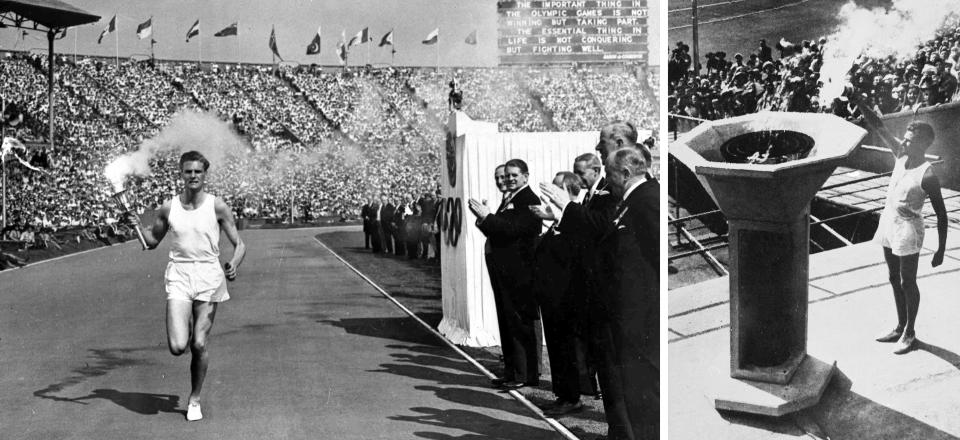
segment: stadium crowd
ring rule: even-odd
[[[323,217],[344,220],[358,218],[364,201],[379,193],[398,202],[410,194],[433,193],[437,188],[439,157],[446,112],[446,82],[456,77],[465,92],[463,110],[474,119],[497,121],[502,131],[585,130],[597,127],[599,122],[619,117],[640,122],[640,128],[656,130],[656,119],[647,112],[657,104],[641,72],[630,67],[590,68],[446,68],[442,69],[401,67],[325,69],[314,66],[280,67],[252,65],[206,65],[201,69],[195,63],[127,60],[117,64],[111,59],[60,57],[55,71],[56,107],[54,147],[48,147],[47,56],[28,52],[5,52],[0,60],[0,88],[4,103],[4,134],[27,143],[27,152],[14,152],[41,171],[34,171],[7,161],[7,229],[46,228],[52,231],[75,228],[112,233],[117,213],[109,195],[113,192],[103,175],[105,165],[160,132],[180,109],[211,112],[232,125],[248,144],[248,151],[229,157],[210,173],[210,190],[225,198],[241,217],[310,221]],[[162,153],[152,160],[153,176],[132,178],[127,184],[139,209],[152,208],[175,191],[174,155]]]
[[[766,40],[759,40],[757,49],[745,55],[737,53],[731,57],[725,52],[706,53],[704,62],[694,68],[689,46],[679,41],[671,52],[668,63],[668,103],[670,114],[712,120],[763,111],[831,112],[854,121],[861,119],[859,113],[846,97],[850,92],[865,95],[868,102],[884,113],[914,110],[957,100],[960,69],[960,19],[952,15],[941,27],[934,38],[919,45],[911,55],[902,57],[890,56],[876,58],[862,55],[856,59],[848,73],[849,84],[844,96],[833,98],[831,102],[822,102],[820,94],[823,83],[820,76],[828,39],[805,40],[795,44],[783,39],[771,47]]]

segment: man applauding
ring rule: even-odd
[[[512,159],[504,165],[504,185],[507,193],[496,212],[492,213],[482,202],[471,199],[467,204],[477,218],[476,226],[487,236],[490,247],[490,254],[487,260],[501,331],[501,342],[505,368],[503,377],[494,380],[493,385],[513,390],[528,385],[537,385],[539,381],[539,355],[540,342],[537,338],[535,328],[538,312],[532,289],[534,252],[536,240],[541,230],[541,220],[530,211],[529,206],[539,204],[539,197],[527,186],[528,166],[522,159]]]

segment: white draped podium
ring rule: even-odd
[[[494,168],[512,158],[523,159],[529,166],[531,188],[539,194],[538,182],[550,182],[558,171],[572,170],[573,162],[578,155],[594,151],[599,136],[598,132],[497,133],[496,124],[474,121],[461,112],[451,112],[447,126],[447,144],[441,155],[442,193],[444,204],[442,212],[441,254],[443,318],[438,330],[455,344],[475,347],[499,345],[499,338],[496,311],[484,256],[485,237],[475,226],[475,218],[466,205],[469,199],[487,200],[491,210],[496,210],[501,198],[494,181]]]

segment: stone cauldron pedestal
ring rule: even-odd
[[[716,389],[715,404],[717,409],[778,416],[816,405],[836,369],[834,360],[816,358],[807,353],[809,234],[809,213],[810,201],[838,164],[854,150],[867,133],[863,129],[832,115],[799,113],[766,112],[704,123],[669,145],[671,154],[695,172],[728,220],[730,250],[730,380]],[[728,163],[720,147],[729,140],[744,134],[777,130],[797,132],[814,141],[811,150],[802,157],[776,164]]]

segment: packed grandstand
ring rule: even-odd
[[[809,112],[828,111],[851,120],[859,120],[859,113],[846,96],[826,98],[820,95],[823,80],[821,73],[828,38],[790,42],[784,39],[764,41],[759,39],[769,36],[758,35],[758,46],[753,52],[730,54],[722,51],[705,54],[698,73],[693,72],[690,46],[680,41],[672,48],[668,66],[668,108],[672,115],[700,119],[715,120],[760,111],[792,111]],[[897,56],[872,57],[862,56],[857,59],[848,74],[851,89],[846,92],[862,94],[884,114],[923,108],[956,100],[960,70],[960,18],[954,14],[948,17],[933,38],[919,45],[913,53]]]
[[[615,117],[636,122],[641,128],[656,131],[656,80],[640,67],[624,65],[476,68],[368,67],[346,69],[308,66],[219,65],[169,61],[121,61],[118,66],[110,59],[59,57],[55,80],[56,98],[55,137],[51,151],[48,138],[47,56],[39,53],[7,52],[0,55],[0,85],[9,122],[5,133],[30,145],[23,158],[45,172],[37,172],[21,166],[8,166],[7,210],[9,228],[61,229],[75,226],[90,227],[111,223],[117,215],[103,171],[108,162],[154,136],[183,108],[214,113],[241,133],[248,150],[211,169],[210,190],[226,199],[241,216],[282,219],[294,212],[303,219],[331,218],[341,220],[357,218],[365,201],[376,192],[391,197],[436,190],[439,173],[439,153],[448,106],[448,82],[455,77],[463,92],[463,110],[474,119],[498,122],[501,131],[549,131],[594,130]],[[175,154],[160,155],[151,166],[154,176],[133,179],[127,184],[141,208],[151,208],[175,191]]]

